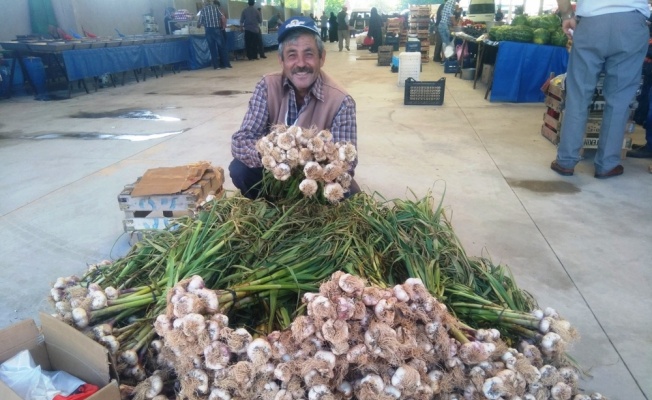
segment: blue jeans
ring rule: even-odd
[[[438,29],[439,34],[441,38],[442,46],[444,48],[450,44],[451,44],[451,37],[450,30],[448,26],[444,24],[439,26]]]
[[[594,161],[596,174],[608,173],[620,163],[626,122],[630,105],[640,84],[642,63],[648,47],[649,32],[646,23],[646,17],[638,12],[621,12],[581,18],[575,30],[566,79],[566,103],[557,154],[557,163],[564,168],[573,168],[579,162],[590,104],[600,74],[603,70],[605,74],[603,89],[606,104],[604,109],[597,150]]]
[[[213,27],[205,27],[205,35],[211,56],[213,68],[223,67],[224,68],[231,66],[226,45],[226,40],[224,32],[221,29]]]
[[[246,197],[252,199],[256,199],[259,194],[260,185],[263,175],[263,168],[250,168],[239,160],[233,159],[229,166],[229,173],[234,186]]]

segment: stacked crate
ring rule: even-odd
[[[421,43],[420,52],[421,50],[421,63],[428,63],[430,59],[429,54],[429,45],[430,47],[429,34],[430,18],[431,10],[429,5],[417,5],[410,7],[410,13],[409,34],[414,35],[418,38]]]
[[[214,167],[206,170],[198,181],[181,192],[156,195],[133,196],[132,192],[141,177],[135,183],[126,185],[118,197],[119,208],[124,212],[123,229],[129,233],[150,230],[161,230],[170,228],[177,219],[181,217],[194,215],[195,211],[199,209],[204,201],[212,197],[221,197],[223,193],[224,173],[222,167]]]
[[[399,49],[401,38],[404,33],[403,22],[402,18],[388,18],[387,23],[387,27],[386,32],[388,37],[392,33],[396,39],[396,46],[394,46],[393,50],[398,51]],[[384,44],[390,45],[389,40]]]
[[[557,80],[553,80],[547,89],[545,101],[546,111],[543,116],[543,122],[541,130],[541,135],[557,146],[562,133],[561,129],[564,116],[564,98],[565,94],[561,87],[561,81]],[[587,120],[583,149],[597,149],[605,102],[602,92],[603,76],[601,76],[595,91],[596,95],[591,107]],[[633,130],[633,117],[636,106],[635,99],[630,105],[630,112],[627,124],[624,128],[625,132],[621,156],[622,158],[626,157],[627,150],[631,149],[632,143],[632,139],[630,134]]]
[[[393,46],[385,45],[387,46],[379,46],[378,49],[378,65],[381,66],[388,66],[391,64],[393,55]]]

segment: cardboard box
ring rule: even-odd
[[[4,362],[15,355],[24,350],[29,350],[35,362],[44,369],[52,371],[59,370],[65,371],[88,383],[95,385],[101,388],[98,392],[88,398],[88,400],[121,400],[117,381],[113,378],[117,375],[110,365],[106,348],[86,336],[74,328],[47,314],[41,313],[40,317],[42,325],[40,331],[33,320],[24,320],[0,331],[0,363]],[[23,400],[3,382],[0,381],[0,400]]]
[[[187,166],[168,168],[160,168],[148,170],[136,183],[125,186],[123,190],[118,196],[118,202],[125,215],[123,226],[126,233],[139,230],[154,230],[167,229],[179,217],[193,215],[200,204],[210,193],[220,198],[223,194],[224,172],[221,167],[213,167],[208,164],[195,164]],[[149,175],[147,181],[140,192],[136,192],[138,188]]]

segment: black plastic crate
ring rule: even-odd
[[[445,77],[437,81],[417,81],[412,78],[407,78],[405,81],[404,105],[442,105],[444,100],[445,84]]]
[[[421,50],[421,42],[419,41],[407,41],[406,44],[406,52],[420,52]]]
[[[398,51],[399,49],[399,38],[394,36],[387,36],[385,39],[384,44],[390,46],[392,46],[393,51]]]
[[[455,73],[459,72],[459,64],[457,60],[446,60],[444,64],[444,73]]]

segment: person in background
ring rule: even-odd
[[[255,0],[248,0],[248,6],[242,12],[240,20],[240,23],[244,30],[245,50],[248,60],[254,60],[258,59],[257,54],[261,31],[260,30],[260,25],[262,22],[262,15],[254,8]]]
[[[562,133],[558,147],[556,160],[551,163],[551,169],[563,176],[573,175],[575,166],[580,160],[589,108],[600,73],[605,72],[603,91],[606,103],[599,135],[598,147],[594,160],[595,170],[594,177],[601,179],[623,175],[624,169],[620,163],[623,138],[630,105],[640,84],[642,63],[648,47],[649,34],[646,21],[650,13],[647,0],[578,0],[577,5],[577,18],[571,7],[570,0],[557,0],[562,17],[562,26],[568,37],[573,40],[565,82],[566,93],[564,118],[561,129]]]
[[[373,43],[370,48],[371,53],[378,53],[378,47],[382,45],[382,20],[376,8],[374,6],[371,10],[369,21],[369,27],[367,35],[373,39]]]
[[[226,46],[225,33],[226,18],[219,8],[220,4],[218,0],[213,0],[212,3],[206,4],[201,10],[197,25],[198,27],[205,26],[205,37],[210,51],[212,64],[214,69],[232,68]]]
[[[443,54],[442,36],[439,32],[439,28],[441,21],[443,8],[443,4],[438,7],[435,18],[435,26],[434,30],[435,36],[435,47],[433,55],[433,61],[438,62],[442,62],[445,58]]]
[[[329,24],[329,42],[333,43],[338,41],[338,27],[337,18],[333,12],[330,13]]]
[[[322,41],[327,41],[328,39],[328,17],[325,11],[324,11],[320,19],[321,31],[321,37]]]
[[[627,157],[638,158],[652,158],[652,38],[650,38],[648,42],[648,50],[644,61],[643,68],[644,83],[642,88],[643,92],[641,94],[639,101],[639,107],[643,107],[647,111],[642,122],[646,131],[645,139],[646,143],[642,145],[638,144],[632,145],[632,150],[627,152]],[[648,19],[648,28],[650,32],[650,36],[652,36],[652,24],[650,24],[650,19]],[[636,120],[636,114],[634,118]]]
[[[499,6],[495,14],[495,21],[498,22],[502,22],[504,18],[504,15],[502,11],[500,6]]]
[[[646,132],[645,137],[646,143],[642,145],[636,144],[632,145],[632,150],[627,151],[627,157],[638,158],[652,158],[652,88],[650,88],[648,92],[648,99],[649,103],[647,116],[645,122],[645,128]]]
[[[259,191],[257,186],[263,177],[263,169],[260,155],[255,148],[256,142],[270,132],[270,127],[277,124],[294,125],[301,127],[315,127],[320,130],[327,129],[331,131],[334,142],[350,142],[357,147],[356,104],[352,97],[336,82],[322,70],[326,58],[326,54],[319,30],[313,20],[307,17],[291,17],[282,24],[278,32],[278,59],[283,71],[265,75],[257,85],[249,102],[249,107],[239,130],[233,134],[231,145],[233,159],[229,166],[229,173],[234,185],[247,197],[253,199],[258,197]],[[359,190],[358,185],[353,180],[349,194],[356,194]],[[357,159],[349,173],[353,176]]]
[[[454,13],[456,4],[458,0],[448,0],[442,5],[439,6],[443,8],[442,9],[441,20],[438,27],[438,31],[440,34],[442,42],[442,55],[445,54],[446,47],[452,45],[451,38],[451,31],[456,22]],[[448,58],[444,55],[443,58],[444,62]]]
[[[173,20],[173,15],[176,10],[172,7],[167,7],[164,12],[164,22],[166,34],[168,35],[172,34],[173,31],[178,29],[178,27],[176,23],[171,23],[169,22]]]
[[[353,16],[349,19],[349,36],[353,38],[355,38],[356,34],[356,25],[358,20],[362,21],[363,17],[359,14],[355,19]]]
[[[317,22],[317,20],[313,13],[310,13],[309,16],[314,22]]]
[[[463,12],[462,8],[458,5],[457,5],[454,12],[455,20],[454,26],[460,26],[463,20]]]
[[[257,45],[257,53],[259,54],[260,58],[264,59],[267,58],[265,55],[264,49],[263,34],[261,29],[259,29]],[[261,24],[262,22],[262,11],[260,7],[258,7],[257,10],[259,14],[261,19]]]
[[[272,16],[268,22],[268,29],[272,30],[276,30],[283,22],[283,20],[280,14],[280,12],[279,11],[276,15]]]
[[[345,43],[346,51],[350,50],[349,46],[350,42],[350,37],[348,24],[347,17],[347,7],[343,5],[341,11],[337,14],[338,36],[338,43],[339,51],[342,51]]]

